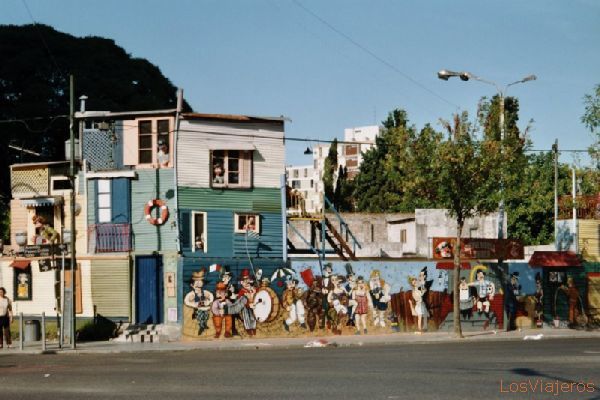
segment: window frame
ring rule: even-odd
[[[108,224],[112,223],[113,214],[112,205],[112,183],[111,179],[98,179],[96,189],[97,187],[96,200],[96,219],[98,224]],[[100,218],[100,210],[108,210],[109,214],[109,217],[107,221]],[[108,207],[100,205],[100,196],[108,196]],[[108,186],[108,191],[101,191],[101,183],[103,183],[106,182]]]
[[[190,231],[191,229],[190,239],[192,252],[197,252],[206,254],[208,251],[208,242],[207,211],[191,211],[191,218]],[[196,215],[203,215],[203,249],[201,250],[196,247]]]
[[[408,234],[407,229],[400,229],[400,243],[404,244],[407,243]]]
[[[260,229],[261,221],[260,214],[256,213],[248,212],[235,212],[234,215],[234,233],[239,234],[245,234],[246,230],[242,228],[242,229],[239,228],[240,224],[240,217],[244,217],[246,218],[251,216],[255,218],[255,228],[248,231],[254,232],[260,236]]]
[[[228,188],[233,189],[249,189],[253,187],[253,150],[232,150],[234,149],[221,150],[215,149],[210,151],[209,158],[209,171],[210,187],[218,189]],[[224,183],[218,183],[214,182],[214,166],[215,152],[223,152],[222,161],[223,177]],[[229,176],[233,171],[229,171],[229,165],[230,157],[230,152],[238,152],[238,168],[237,172],[238,176],[238,183],[229,183]],[[248,163],[248,176],[245,175],[243,169],[243,164],[247,161]]]
[[[152,160],[154,160],[154,132],[153,127],[154,125],[153,120],[138,120],[137,139],[138,146],[137,150],[138,164],[145,165],[153,164]],[[150,162],[142,162],[142,158],[141,156],[142,152],[150,152]],[[150,138],[150,147],[142,147],[142,136]],[[150,128],[149,132],[142,133],[142,124],[149,124]]]

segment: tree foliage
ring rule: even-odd
[[[589,148],[590,154],[596,163],[596,169],[600,171],[600,84],[597,84],[592,94],[586,94],[584,97],[584,102],[585,110],[581,120],[584,124],[595,136],[595,143]]]
[[[329,148],[328,154],[324,162],[323,174],[322,178],[324,187],[324,191],[325,195],[330,201],[334,202],[334,193],[335,175],[338,165],[337,139],[334,138]]]
[[[59,32],[48,26],[47,25],[0,26],[0,52],[2,59],[0,66],[0,120],[26,120],[19,122],[0,124],[0,210],[7,210],[10,197],[9,165],[13,163],[64,159],[64,141],[69,137],[68,120],[64,118],[52,119],[58,115],[66,115],[69,111],[69,73],[75,76],[75,99],[84,94],[88,96],[87,109],[96,110],[124,111],[174,108],[176,104],[175,88],[156,66],[144,59],[131,57],[112,40],[98,37],[79,38]],[[33,157],[25,153],[9,148],[10,144],[42,153],[42,157]],[[38,120],[31,120],[32,117],[43,117]],[[0,236],[6,236],[6,232],[0,232]],[[190,110],[186,102],[184,108]]]

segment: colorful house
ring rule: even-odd
[[[168,295],[165,276],[173,277],[177,268],[177,230],[176,221],[172,213],[175,208],[175,176],[173,148],[174,142],[175,109],[137,112],[107,112],[85,111],[76,114],[81,122],[81,148],[84,168],[80,176],[84,183],[87,215],[85,222],[85,251],[78,253],[78,260],[86,260],[90,263],[91,275],[91,295],[96,312],[109,318],[141,323],[163,323],[167,321],[167,309],[176,307],[176,297]]]
[[[286,240],[285,231],[285,175],[284,128],[286,119],[282,117],[256,117],[250,116],[183,113],[177,139],[177,198],[179,213],[180,238],[179,297],[177,315],[183,316],[184,332],[192,324],[192,309],[183,304],[183,297],[190,291],[189,284],[193,273],[205,269],[207,278],[206,286],[212,289],[219,278],[218,271],[229,270],[236,281],[244,270],[262,272],[262,276],[270,278],[273,272],[284,265]]]

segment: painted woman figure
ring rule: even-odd
[[[254,297],[256,293],[256,288],[254,284],[254,280],[250,276],[248,269],[243,269],[241,276],[241,288],[238,293],[238,298],[234,304],[230,308],[229,306],[228,314],[240,314],[242,318],[245,330],[249,336],[256,336],[256,328],[257,322],[252,308]]]
[[[471,319],[472,315],[473,307],[473,296],[471,296],[471,289],[468,284],[465,277],[460,277],[459,289],[460,313],[462,319]]]
[[[419,283],[417,278],[413,276],[409,276],[408,281],[412,288],[412,300],[409,300],[411,305],[411,310],[413,311],[413,315],[417,317],[417,329],[416,334],[422,334],[424,329],[423,321],[427,314],[427,310],[423,300],[426,290],[424,287],[420,287]]]
[[[333,289],[327,294],[327,300],[329,304],[327,312],[328,324],[334,334],[341,335],[341,329],[339,329],[340,320],[347,312],[348,297],[345,288],[342,286],[343,280],[340,275],[332,275],[331,280],[333,284]]]
[[[355,334],[360,336],[361,332],[361,325],[364,334],[367,334],[367,316],[369,311],[370,305],[370,295],[367,286],[363,277],[359,276],[357,279],[355,288],[351,294],[351,298],[356,304],[354,312],[355,316],[356,331]]]

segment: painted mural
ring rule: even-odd
[[[317,260],[298,260],[285,267],[253,268],[249,266],[231,268],[215,264],[197,268],[191,274],[183,304],[184,335],[199,339],[341,335],[358,335],[400,332],[413,332],[420,334],[431,331],[452,329],[452,286],[450,270],[433,261],[420,262],[363,261],[350,263],[342,261],[327,262],[322,267]],[[495,265],[473,262],[465,263],[460,275],[459,290],[461,322],[464,330],[515,329],[526,327],[541,327],[543,323],[553,324],[548,316],[548,278],[543,278],[544,271],[530,267],[525,263],[510,263],[507,283],[503,286],[497,275]],[[564,285],[558,286],[558,306],[552,305],[555,314],[567,324],[581,314],[581,300],[575,302],[576,290],[573,279],[565,278]],[[564,310],[559,302],[564,297]]]

